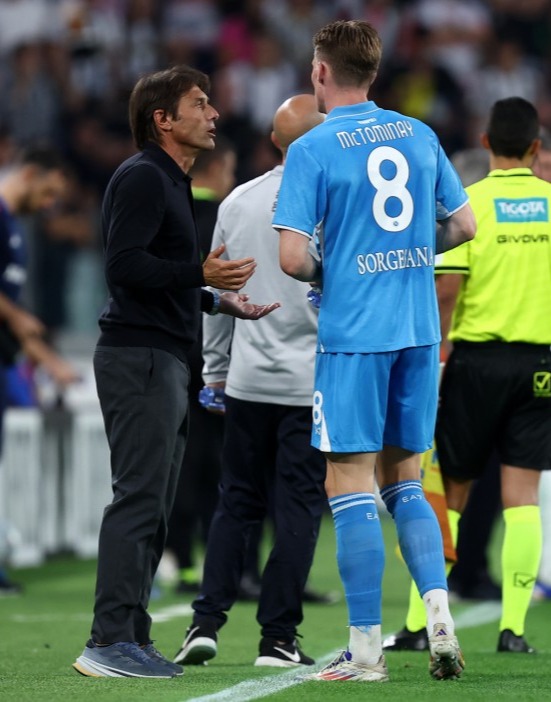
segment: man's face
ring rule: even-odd
[[[31,168],[27,174],[27,188],[25,194],[20,203],[19,208],[19,214],[30,214],[51,208],[54,205],[63,197],[67,189],[67,180],[62,171],[56,169],[54,170],[44,171],[37,168]]]
[[[194,150],[209,150],[214,148],[216,131],[215,122],[219,116],[218,112],[209,104],[207,95],[198,87],[194,86],[189,92],[182,96],[179,102],[176,117],[172,119],[172,139],[181,146],[187,146]]]

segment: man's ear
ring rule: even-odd
[[[480,142],[483,147],[488,150],[492,150],[491,149],[487,133],[482,133],[480,136]]]
[[[533,140],[529,148],[528,149],[527,154],[529,154],[534,157],[538,154],[541,148],[541,139],[538,138]]]
[[[319,61],[317,76],[318,81],[321,85],[325,85],[328,75],[329,69],[327,64],[323,61]]]
[[[157,129],[164,132],[171,131],[172,129],[172,120],[166,111],[162,109],[158,109],[153,112],[153,117],[154,123]]]

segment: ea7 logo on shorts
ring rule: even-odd
[[[506,223],[531,222],[545,222],[549,221],[548,202],[546,198],[517,199],[505,199],[495,198],[494,204],[497,222]]]
[[[533,389],[535,397],[551,397],[551,372],[545,371],[541,371],[539,372],[535,372],[533,378]]]

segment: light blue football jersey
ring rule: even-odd
[[[319,228],[323,265],[323,294],[319,318],[318,349],[323,352],[373,353],[434,344],[441,340],[434,280],[434,267],[436,220],[446,218],[465,205],[469,198],[432,129],[418,120],[381,108],[370,102],[334,108],[323,122],[294,142],[289,148],[273,223],[274,228],[294,230],[311,238]]]

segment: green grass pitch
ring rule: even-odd
[[[499,608],[486,604],[454,604],[453,610],[467,666],[462,680],[438,682],[429,679],[427,653],[394,653],[387,656],[391,679],[388,684],[296,682],[297,670],[253,667],[260,635],[253,604],[238,603],[231,612],[229,621],[219,634],[219,655],[206,667],[186,667],[184,677],[170,680],[94,679],[81,677],[70,666],[84,646],[90,627],[96,562],[57,557],[42,567],[11,572],[14,579],[25,584],[24,596],[0,599],[0,702],[104,702],[182,702],[188,700],[239,702],[256,699],[290,701],[345,700],[422,702],[435,699],[472,702],[493,700],[519,702],[551,700],[551,601],[534,605],[529,612],[526,631],[528,640],[538,651],[537,655],[496,654]],[[304,651],[322,662],[347,643],[346,610],[343,598],[335,605],[307,605],[301,630]],[[403,626],[409,583],[405,568],[394,555],[395,539],[391,520],[383,518],[387,552],[383,607],[383,633],[389,633]],[[184,611],[192,598],[177,597],[167,588],[149,607],[155,619],[153,630],[156,645],[169,657],[177,651],[191,616]],[[336,568],[334,537],[330,518],[325,518],[310,581],[317,590],[341,590]],[[500,533],[498,527],[492,548],[494,573],[498,577]]]

